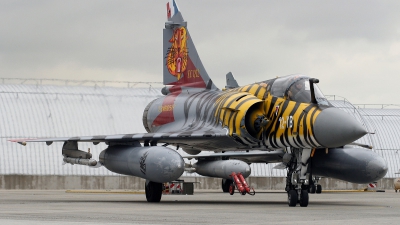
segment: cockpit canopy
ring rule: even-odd
[[[283,97],[289,100],[304,103],[311,103],[311,91],[309,77],[302,75],[290,75],[288,76],[276,78],[271,87],[271,95],[279,97]],[[318,87],[317,84],[313,83],[314,90],[316,99],[318,104],[323,105],[330,105],[327,100]]]

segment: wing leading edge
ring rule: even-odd
[[[206,150],[210,150],[219,149],[219,147],[237,147],[237,143],[225,133],[218,133],[207,131],[203,132],[191,132],[169,133],[142,133],[128,134],[106,135],[87,136],[65,137],[46,138],[30,139],[15,139],[10,141],[25,145],[30,142],[45,142],[49,145],[55,142],[90,142],[97,144],[101,142],[110,143],[119,143],[140,142],[145,144],[143,145],[154,145],[158,143],[164,143],[176,145],[183,145],[192,146],[198,148],[206,148]]]

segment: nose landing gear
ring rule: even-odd
[[[287,191],[288,197],[288,205],[291,207],[295,207],[298,202],[301,207],[307,207],[309,202],[309,189],[315,185],[310,185],[310,181],[312,182],[310,174],[310,159],[311,149],[290,149],[290,152],[288,152],[286,158],[289,159],[286,163],[288,171],[287,173],[286,186],[285,190]]]

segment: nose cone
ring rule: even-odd
[[[352,142],[364,136],[367,132],[361,124],[357,120],[347,113],[342,110],[335,108],[327,108],[320,113],[316,119],[314,126],[314,132],[316,140],[323,146],[331,148],[343,146]]]

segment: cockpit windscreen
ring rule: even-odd
[[[278,97],[284,97],[289,100],[304,103],[311,103],[311,90],[310,86],[309,77],[304,76],[300,75],[292,75],[284,77],[277,78],[273,84],[271,90],[271,94]],[[329,104],[325,97],[320,90],[316,84],[312,84],[314,88],[315,97],[318,103],[322,105],[329,105]]]

